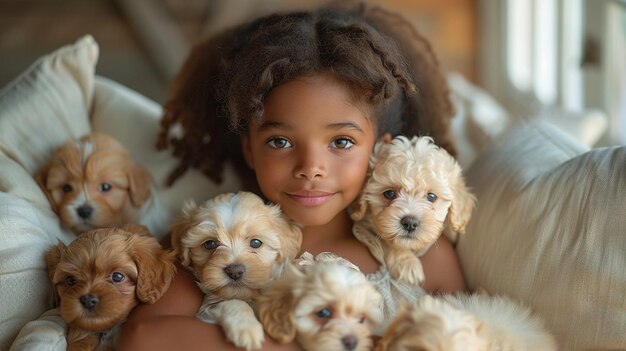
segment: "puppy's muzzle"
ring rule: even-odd
[[[419,227],[420,223],[420,222],[416,217],[410,216],[404,216],[400,221],[400,223],[405,231],[409,233],[410,233],[414,231]]]
[[[341,340],[344,350],[348,350],[347,351],[356,349],[358,343],[358,339],[356,336],[352,335],[347,335],[343,337],[342,336]]]
[[[88,295],[84,295],[79,298],[79,299],[81,303],[84,308],[91,311],[99,302],[99,298],[95,295],[90,295],[92,294]]]
[[[224,271],[228,276],[230,278],[234,281],[238,281],[242,277],[246,270],[244,265],[242,264],[232,264],[225,267]]]
[[[87,205],[82,205],[76,209],[76,211],[80,218],[84,219],[88,219],[91,215],[93,213],[93,209],[91,206]]]

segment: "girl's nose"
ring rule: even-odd
[[[327,172],[327,168],[325,164],[324,154],[323,152],[312,147],[302,148],[298,155],[298,163],[294,170],[294,176],[297,178],[305,178],[311,180],[317,178],[322,178],[326,176]]]

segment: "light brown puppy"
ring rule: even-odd
[[[172,244],[182,264],[194,273],[200,287],[205,294],[204,302],[198,313],[198,318],[210,323],[220,324],[224,330],[226,335],[235,345],[248,349],[260,348],[264,338],[263,328],[248,303],[273,279],[279,275],[285,262],[294,259],[299,250],[302,238],[301,229],[285,217],[277,205],[266,205],[260,197],[250,192],[238,192],[219,195],[199,206],[193,203],[186,203],[181,216],[172,227]]]
[[[96,229],[82,234],[67,246],[60,244],[49,249],[46,253],[49,277],[54,287],[53,291],[59,306],[61,315],[68,325],[67,338],[68,350],[114,349],[119,332],[118,328],[133,308],[140,303],[155,303],[168,288],[175,272],[174,254],[161,248],[156,239],[150,235],[145,227],[131,224],[121,228]]]
[[[110,136],[99,133],[92,133],[84,136],[78,140],[69,140],[54,151],[50,159],[36,174],[35,178],[47,197],[53,209],[59,216],[63,224],[77,234],[89,230],[97,228],[120,226],[129,223],[139,223],[148,227],[151,233],[157,237],[162,235],[166,229],[167,216],[160,206],[151,176],[147,170],[133,161],[124,146]]]
[[[259,311],[259,317],[268,334],[281,343],[296,341],[307,351],[359,351],[370,350],[372,346],[372,330],[381,320],[381,312],[382,297],[361,272],[354,268],[351,263],[336,259],[314,261],[308,260],[287,266],[280,278],[276,280],[256,299]]]
[[[353,220],[366,222],[382,240],[387,268],[396,279],[414,285],[424,281],[424,273],[419,257],[438,239],[442,232],[455,241],[457,234],[463,234],[476,202],[475,198],[466,187],[461,168],[454,158],[443,149],[435,145],[430,137],[414,137],[410,139],[403,136],[399,136],[390,141],[382,141],[376,144],[370,160],[370,174],[359,197],[351,207]]]
[[[480,295],[449,295],[438,297],[426,296],[409,305],[398,314],[376,346],[375,351],[409,351],[413,350],[434,351],[556,351],[557,347],[553,336],[544,328],[543,323],[538,317],[532,314],[529,308],[520,305],[505,297]]]

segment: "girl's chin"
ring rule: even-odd
[[[328,225],[329,224],[341,216],[337,215],[346,212],[341,210],[339,214],[335,212],[330,213],[326,211],[319,211],[309,210],[303,211],[285,211],[286,215],[291,219],[297,223],[305,227],[312,227]]]

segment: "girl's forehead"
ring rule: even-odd
[[[365,108],[354,102],[352,93],[346,84],[328,75],[317,75],[298,78],[277,86],[269,93],[264,102],[264,120],[257,122],[257,126],[280,127],[287,128],[303,121],[324,123],[330,127],[338,129],[347,128],[363,129],[373,127],[372,120]]]

